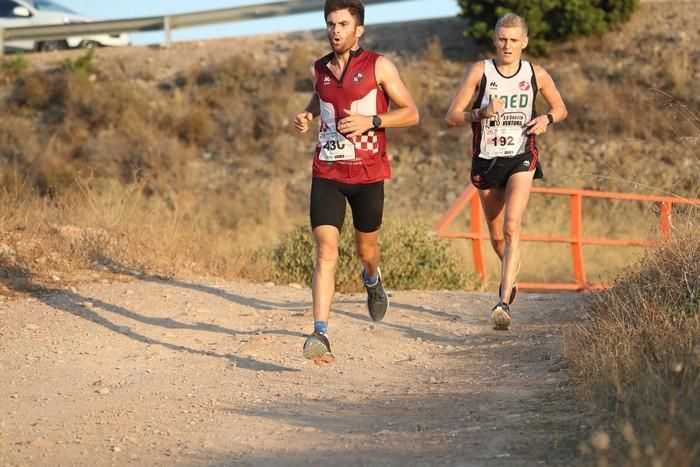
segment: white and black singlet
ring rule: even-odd
[[[474,103],[473,109],[478,109],[487,106],[493,97],[500,97],[505,103],[505,109],[498,115],[471,123],[474,135],[472,158],[492,159],[498,157],[513,157],[528,153],[537,154],[534,135],[527,135],[527,129],[526,124],[536,116],[535,103],[538,88],[533,67],[528,61],[521,61],[517,72],[509,77],[503,75],[497,68],[494,60],[484,60],[484,72],[478,90],[478,95]]]

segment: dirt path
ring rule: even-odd
[[[330,326],[336,364],[320,367],[301,359],[302,338],[311,326],[308,289],[236,283],[193,283],[142,279],[124,283],[85,285],[74,291],[43,294],[31,299],[0,303],[0,465],[328,465],[440,465],[493,466],[569,465],[576,456],[576,443],[585,436],[561,359],[561,327],[577,317],[582,300],[573,295],[523,295],[518,302],[513,332],[492,331],[487,318],[493,294],[438,292],[394,292],[387,322],[375,325],[368,320],[361,295],[339,295]]]

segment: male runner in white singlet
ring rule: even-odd
[[[510,12],[498,20],[495,29],[494,44],[497,51],[497,59],[475,62],[470,65],[445,117],[448,126],[463,126],[472,123],[473,137],[471,181],[478,190],[489,228],[492,246],[502,262],[499,301],[492,309],[491,319],[497,329],[508,330],[511,323],[511,313],[509,305],[513,303],[517,292],[516,279],[520,263],[520,241],[523,214],[528,202],[533,179],[543,177],[534,136],[544,133],[551,124],[564,120],[567,115],[566,107],[550,75],[541,67],[522,60],[521,55],[528,42],[526,20]],[[550,107],[547,113],[538,115],[535,109],[535,100],[539,91]],[[472,101],[471,110],[465,111]]]

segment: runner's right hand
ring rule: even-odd
[[[309,124],[314,118],[312,113],[307,111],[298,114],[295,119],[295,126],[297,130],[301,133],[306,133],[309,129]]]
[[[491,117],[502,112],[505,106],[505,101],[498,97],[493,97],[490,101],[484,112],[484,116],[487,118]]]

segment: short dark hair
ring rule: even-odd
[[[364,6],[361,0],[326,0],[324,10],[324,18],[327,18],[329,14],[335,11],[346,9],[348,9],[350,13],[355,19],[358,26],[364,26]]]

